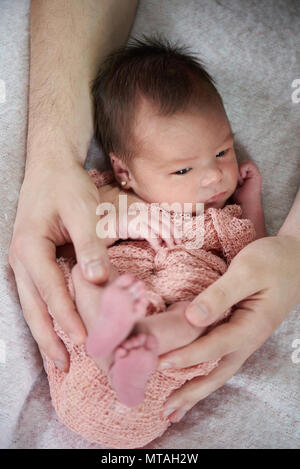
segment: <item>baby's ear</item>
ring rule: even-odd
[[[117,157],[113,152],[110,152],[109,155],[110,161],[113,168],[114,166],[114,162],[116,161]]]
[[[124,161],[123,161],[117,156],[112,152],[110,152],[109,155],[112,167],[114,171],[115,176],[119,183],[121,183],[121,181],[125,181],[128,182],[129,180],[129,175],[127,167]]]
[[[112,168],[115,170],[119,170],[118,169],[120,165],[120,160],[114,153],[110,152],[109,155],[110,160]]]

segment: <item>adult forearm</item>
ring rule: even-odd
[[[300,189],[299,187],[297,194],[290,211],[285,221],[280,229],[278,233],[280,235],[288,235],[293,236],[299,239],[300,241]]]
[[[47,157],[51,159],[73,158],[83,162],[93,133],[92,102],[90,91],[90,84],[103,57],[112,50],[126,41],[134,18],[138,0],[84,0],[31,0],[31,30],[29,108],[28,123],[27,166],[46,157],[45,149],[47,149]],[[70,151],[64,151],[67,147]]]

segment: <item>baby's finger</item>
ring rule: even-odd
[[[149,224],[151,225],[151,229],[161,238],[169,249],[173,249],[175,247],[174,232],[174,228],[173,223],[171,219],[171,213],[166,210],[158,210],[152,209],[151,214],[150,212],[151,218],[150,216]]]
[[[244,179],[247,179],[252,177],[258,174],[260,174],[259,170],[255,163],[252,161],[248,161],[241,164],[241,172]]]
[[[178,232],[174,225],[174,221],[172,220],[171,215],[167,216],[164,212],[162,216],[161,230],[162,236],[169,248],[174,248],[176,244],[180,244],[182,241],[182,231]]]
[[[153,231],[152,231],[146,238],[149,243],[153,249],[157,252],[162,246],[162,240],[158,237],[157,237]]]
[[[162,222],[160,229],[160,234],[161,238],[165,243],[169,249],[173,249],[175,246],[174,240],[172,234],[170,226],[169,227],[167,223],[163,224]]]
[[[243,178],[240,174],[239,172],[238,179],[238,185],[241,185],[239,186],[243,185],[244,180],[243,179]]]

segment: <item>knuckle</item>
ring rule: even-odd
[[[28,323],[29,326],[33,337],[34,339],[37,343],[40,349],[43,350],[48,356],[48,354],[50,347],[51,339],[49,338],[49,334],[48,330],[43,327],[36,327],[39,325],[35,324],[30,324]],[[27,312],[25,316],[25,313],[24,316],[27,322],[28,316]]]
[[[35,340],[36,340],[39,346],[45,355],[50,359],[54,361],[60,358],[61,356],[59,343],[59,339],[58,338],[56,339],[50,335],[44,336],[39,335]]]
[[[14,248],[15,247],[11,244],[9,248],[8,257],[8,259],[10,266],[14,269],[16,265],[16,256]]]
[[[34,309],[27,308],[22,304],[22,300],[20,300],[20,301],[22,308],[22,313],[25,320],[29,327],[31,326],[32,320],[33,320],[35,316]]]
[[[21,259],[23,255],[24,251],[24,238],[22,234],[15,234],[10,245],[9,250],[8,256],[9,262],[12,268],[16,266],[18,259]]]
[[[25,227],[21,231],[19,228],[14,231],[11,242],[9,248],[8,259],[9,257],[9,262],[12,267],[16,265],[18,261],[22,261],[29,257],[28,254],[29,251],[34,242],[33,239],[37,237],[38,230],[32,222],[30,229]]]
[[[218,301],[223,302],[226,298],[227,294],[225,290],[222,285],[216,285],[215,288],[215,292],[214,292],[218,300]]]
[[[52,312],[52,308],[55,309],[55,305],[58,303],[64,304],[64,292],[65,286],[60,283],[58,283],[50,285],[49,284],[44,282],[40,282],[38,286],[39,293],[46,304],[51,310]]]
[[[73,197],[70,197],[67,202],[69,211],[70,209],[74,214],[78,214],[78,217],[85,216],[89,216],[95,212],[96,214],[96,208],[101,201],[100,196],[96,187],[97,186],[92,186],[88,192],[72,193]]]
[[[51,291],[51,290],[49,287],[49,285],[45,285],[42,281],[38,286],[38,290],[40,294],[41,297],[46,304],[46,305],[50,305],[52,296]]]

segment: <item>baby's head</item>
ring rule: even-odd
[[[196,58],[186,53],[186,49],[179,47],[159,38],[147,39],[130,41],[128,45],[111,54],[102,65],[92,89],[95,103],[95,135],[105,154],[109,156],[117,181],[126,181],[125,188],[132,190],[140,197],[148,202],[167,203],[191,203],[204,202],[206,207],[221,208],[236,189],[238,178],[238,165],[233,144],[233,135],[221,98],[216,89],[210,76]],[[224,193],[216,201],[206,202],[211,198],[219,193]]]

